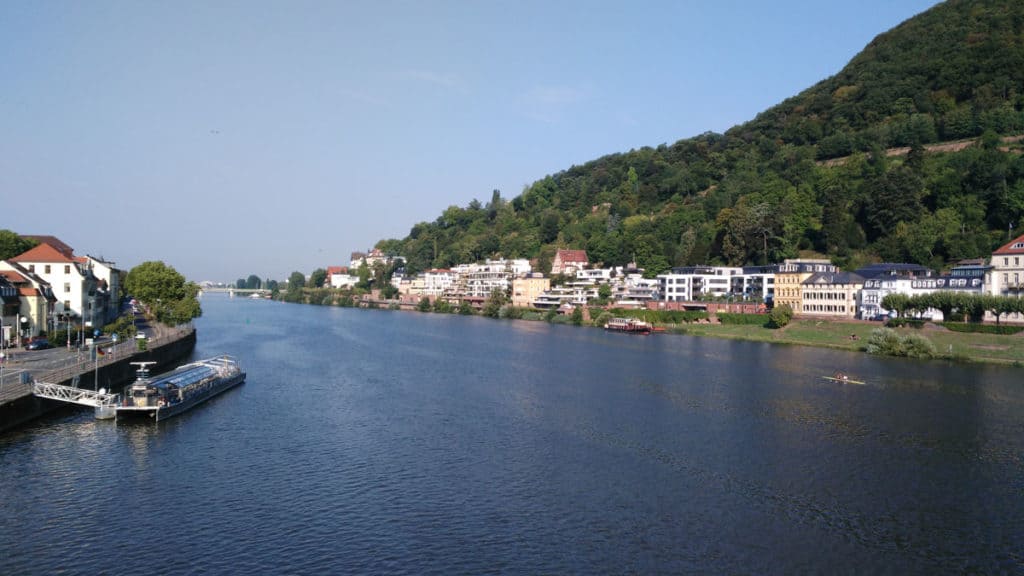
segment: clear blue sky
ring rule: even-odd
[[[82,253],[103,256],[126,269],[147,260],[163,260],[193,280],[231,281],[251,274],[283,280],[292,272],[348,263],[351,251],[369,249],[378,239],[404,237],[416,222],[435,220],[447,206],[488,200],[494,188],[510,199],[537,179],[606,154],[672,142],[708,131],[721,132],[840,70],[870,39],[935,4],[928,0],[864,0],[859,2],[687,0],[622,2],[576,1],[257,1],[97,2],[8,1],[0,4],[0,226],[20,233],[56,235]]]

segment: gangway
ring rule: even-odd
[[[114,417],[119,394],[108,393],[102,388],[96,391],[58,384],[35,381],[32,388],[32,393],[37,397],[94,407],[97,419],[108,419]]]

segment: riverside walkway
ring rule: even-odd
[[[139,351],[136,341],[132,340],[115,343],[109,341],[97,343],[96,347],[104,352],[92,358],[89,350],[75,350],[47,361],[34,362],[27,360],[36,352],[20,351],[11,359],[4,361],[0,383],[0,406],[33,394],[33,381],[53,383],[73,382],[79,377],[93,373],[104,367],[134,356],[144,357],[148,351]],[[153,349],[178,340],[195,330],[190,324],[177,327],[152,326],[151,330],[156,335],[146,339],[147,350]]]

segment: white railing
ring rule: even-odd
[[[118,394],[106,393],[52,383],[35,381],[32,387],[32,392],[35,396],[94,407],[107,407],[115,405]]]
[[[33,374],[34,380],[42,382],[60,382],[72,380],[77,376],[85,375],[99,368],[138,354],[145,354],[138,350],[136,343],[132,338],[113,345],[102,345],[98,347],[107,352],[92,359],[87,351],[81,351],[76,358],[68,357],[70,363],[66,366],[45,372]],[[179,339],[195,330],[191,323],[179,326],[161,329],[159,335],[146,340],[147,349],[150,350]],[[33,387],[31,383],[16,382],[14,378],[5,378],[0,401],[5,401],[33,394]],[[5,371],[12,367],[5,367]]]

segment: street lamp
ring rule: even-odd
[[[25,328],[25,324],[28,322],[28,318],[24,316],[20,316],[19,319],[20,320],[18,328],[19,338],[20,342],[24,337]],[[19,343],[23,346],[25,344],[22,342]]]

